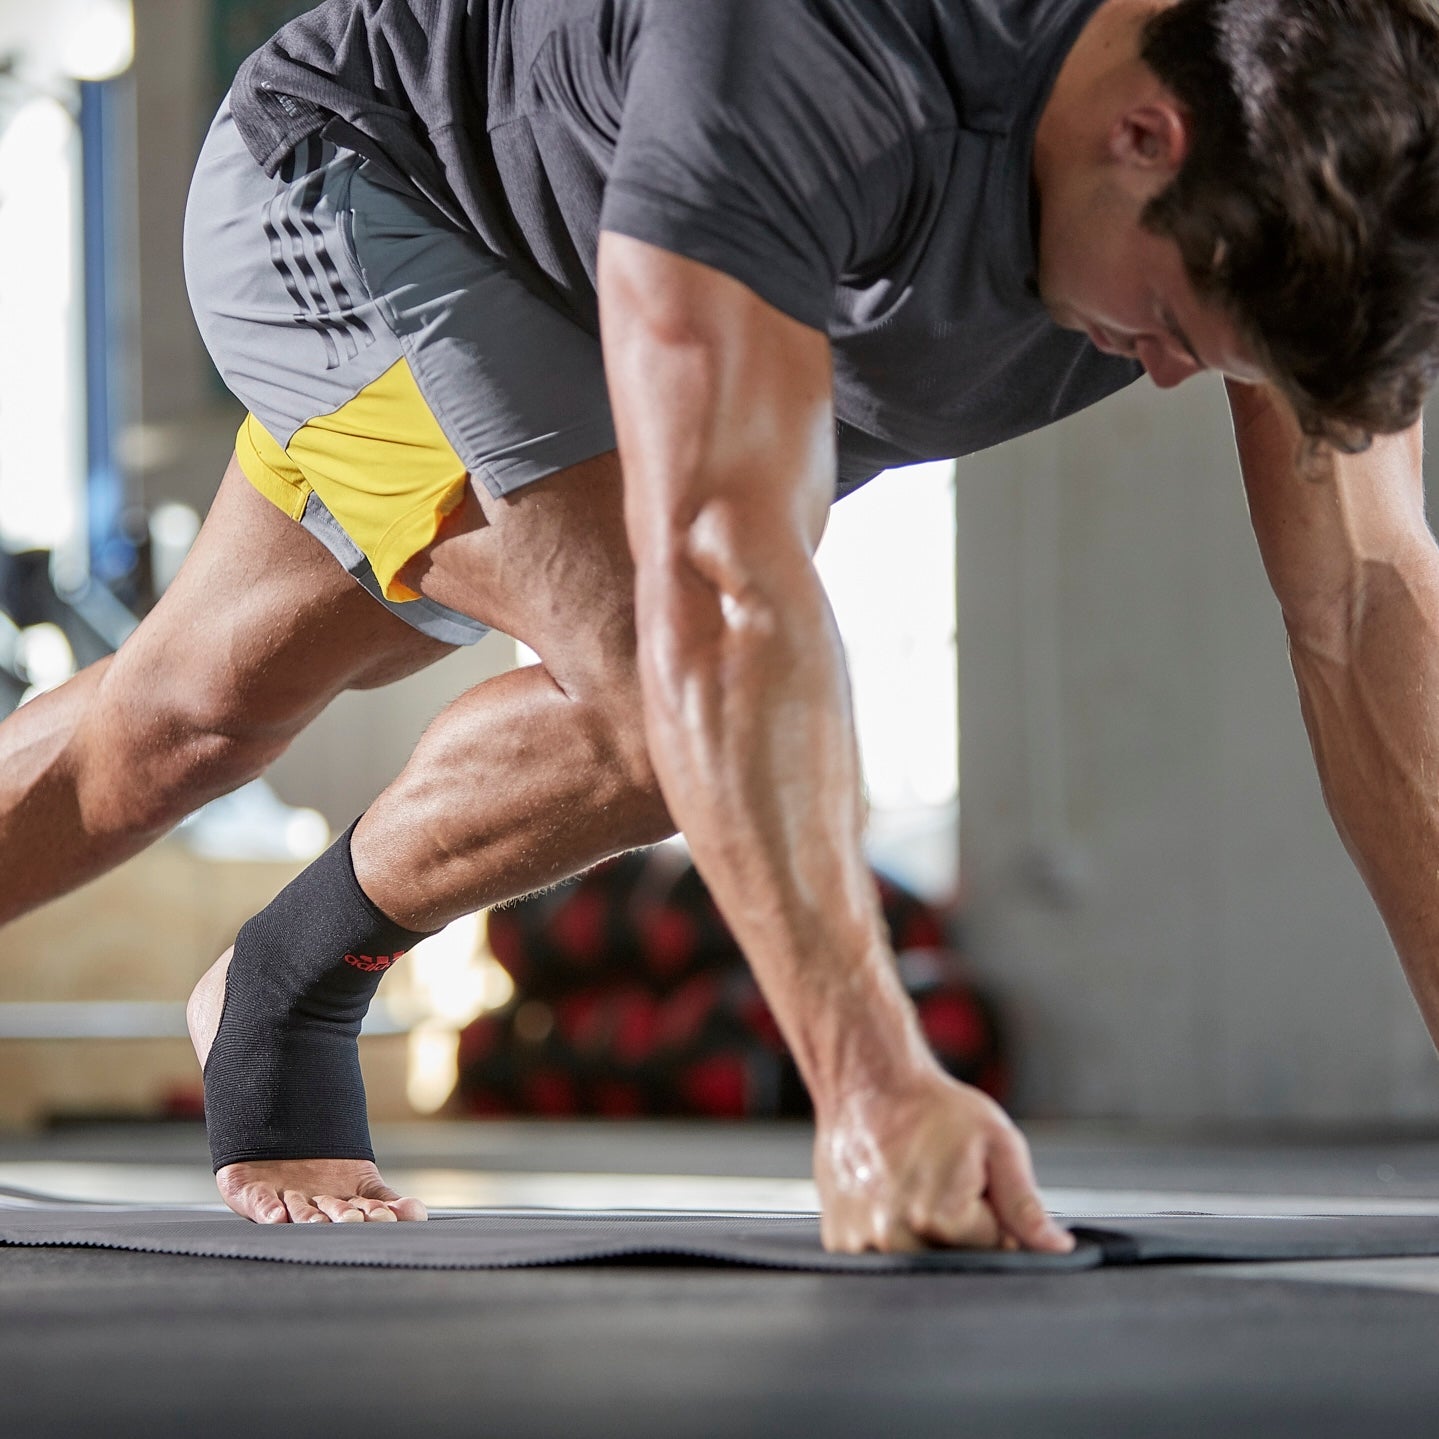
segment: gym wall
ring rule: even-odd
[[[1142,385],[1058,427],[958,467],[962,843],[972,950],[1018,1017],[1022,1107],[1031,1112],[1171,1120],[1431,1121],[1439,1101],[1439,1066],[1378,916],[1328,821],[1301,721],[1278,608],[1264,578],[1248,519],[1220,382],[1204,376],[1167,395]]]

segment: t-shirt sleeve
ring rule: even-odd
[[[915,122],[881,57],[845,36],[801,0],[652,0],[628,56],[619,140],[605,195],[600,226],[722,270],[804,325],[825,329],[837,281],[878,261],[893,243],[912,201],[921,142]]]

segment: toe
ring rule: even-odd
[[[243,1189],[236,1200],[226,1199],[237,1212],[257,1223],[266,1224],[283,1224],[289,1222],[290,1216],[284,1203],[273,1189],[252,1185]]]
[[[306,1194],[301,1191],[292,1189],[284,1192],[284,1203],[291,1222],[298,1223],[329,1223],[328,1217],[317,1208]]]
[[[323,1214],[335,1223],[350,1223],[363,1222],[365,1216],[350,1200],[328,1195],[315,1197],[314,1203]]]
[[[402,1221],[423,1221],[428,1219],[428,1213],[423,1203],[415,1198],[404,1197],[377,1178],[373,1183],[361,1187],[359,1194],[367,1199],[383,1202],[394,1217]]]

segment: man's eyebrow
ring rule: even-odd
[[[1161,321],[1171,333],[1179,342],[1188,355],[1200,369],[1207,368],[1190,340],[1179,324],[1177,320],[1166,306],[1161,305],[1160,312]]]

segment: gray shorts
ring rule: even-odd
[[[185,275],[200,332],[225,382],[249,411],[237,441],[237,457],[251,484],[313,533],[370,592],[416,628],[448,643],[471,643],[486,632],[480,623],[416,595],[397,578],[400,568],[430,542],[473,478],[496,498],[616,447],[599,342],[520,283],[498,258],[361,157],[315,138],[299,149],[274,180],[254,161],[232,122],[227,101],[210,130],[193,180],[185,227]]]

